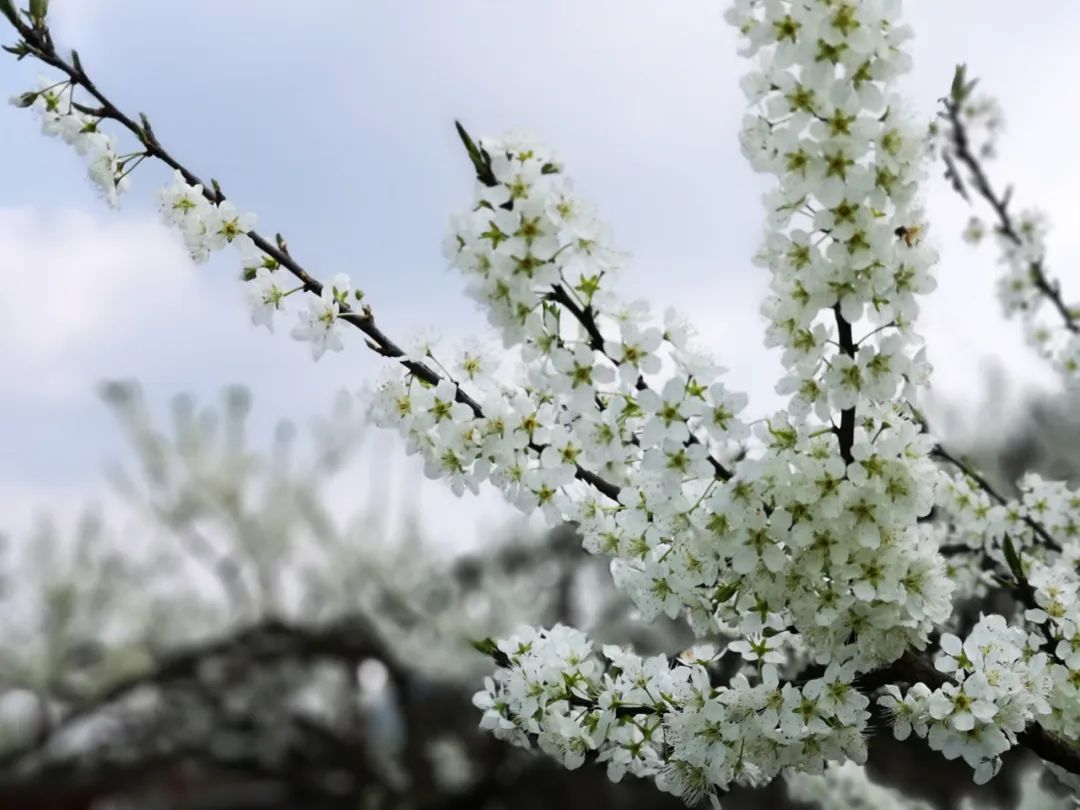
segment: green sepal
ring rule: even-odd
[[[3,50],[16,56],[19,61],[31,53],[28,46],[25,42],[20,41],[15,45],[7,46],[9,45],[0,46]]]

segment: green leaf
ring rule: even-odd
[[[958,64],[955,70],[950,91],[950,95],[953,101],[960,102],[964,101],[964,90],[966,83],[966,64]]]
[[[498,649],[497,643],[492,638],[488,637],[482,639],[470,641],[472,647],[486,656],[494,660],[497,666],[505,668],[510,666],[511,662],[509,658],[505,653]]]
[[[1019,556],[1010,538],[1005,536],[1003,544],[1003,548],[1006,561],[1011,571],[1018,581],[1022,581],[1025,579]]]
[[[470,643],[472,647],[481,653],[487,656],[493,656],[498,650],[496,643],[492,638],[488,637],[483,639],[473,640]]]
[[[729,600],[738,590],[740,586],[736,583],[731,583],[719,587],[714,595],[715,599],[718,603],[723,603]]]
[[[29,12],[32,19],[39,24],[45,21],[48,11],[48,0],[30,0]]]
[[[459,121],[455,121],[455,128],[464,145],[476,172],[477,179],[489,187],[497,183],[491,168],[491,159],[487,152],[479,148]]]
[[[18,12],[14,4],[14,0],[0,0],[0,11],[9,21],[13,25],[17,25],[19,17]]]

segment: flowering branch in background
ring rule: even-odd
[[[690,327],[671,311],[657,318],[645,303],[620,299],[616,280],[627,259],[553,153],[526,134],[476,139],[457,127],[477,176],[471,199],[452,221],[444,251],[505,346],[500,374],[478,351],[445,363],[431,344],[407,353],[377,328],[371,308],[344,275],[323,286],[295,261],[281,236],[268,243],[213,182],[208,187],[164,150],[143,115],[137,123],[114,106],[87,76],[78,58],[57,55],[41,11],[4,11],[22,39],[12,50],[57,69],[71,110],[122,127],[175,176],[159,197],[164,218],[177,227],[196,262],[230,243],[240,249],[254,322],[270,327],[295,293],[308,294],[292,336],[310,342],[314,356],[343,348],[344,324],[361,330],[369,348],[395,361],[372,404],[376,423],[398,430],[431,476],[445,479],[457,494],[491,484],[522,511],[576,526],[588,552],[610,558],[612,580],[634,603],[641,621],[683,618],[703,643],[681,656],[644,658],[627,647],[595,647],[580,630],[559,624],[477,644],[498,666],[476,697],[484,728],[523,747],[536,745],[570,769],[597,758],[616,781],[629,771],[688,801],[717,798],[734,785],[762,786],[782,773],[822,774],[832,764],[865,762],[871,710],[889,712],[897,738],[915,734],[948,759],[963,758],[980,784],[995,775],[1007,750],[1022,745],[1067,772],[1080,775],[1080,576],[1080,496],[1063,484],[1029,477],[1017,502],[999,496],[983,477],[936,444],[913,405],[930,377],[926,349],[915,327],[921,297],[933,292],[935,260],[920,199],[928,142],[897,90],[910,65],[900,0],[736,0],[726,12],[755,68],[741,81],[749,106],[739,140],[750,165],[776,179],[765,199],[766,235],[756,261],[770,273],[765,342],[781,350],[786,409],[758,419],[747,416],[748,397],[725,386],[721,366],[692,341]],[[961,73],[945,112],[952,127],[951,178],[962,191],[961,163],[1001,218],[1000,228],[1037,294],[1055,305],[1075,333],[1074,317],[1043,273],[1040,242],[1008,217],[1007,200],[996,199],[963,135],[961,107],[972,88]],[[983,595],[992,584],[1013,596],[1005,613],[990,612],[961,637],[953,601]],[[101,106],[90,108],[73,100],[76,90]]]
[[[1003,125],[1002,115],[993,99],[974,95],[976,80],[968,80],[965,66],[959,66],[950,93],[942,99],[943,110],[933,128],[953,188],[970,203],[972,189],[990,209],[994,220],[992,227],[1007,273],[999,282],[999,294],[1006,316],[1021,314],[1029,341],[1042,355],[1051,360],[1069,385],[1076,385],[1080,379],[1080,304],[1069,304],[1063,296],[1059,281],[1049,274],[1045,265],[1048,224],[1043,213],[1033,210],[1016,214],[1010,210],[1013,189],[1010,185],[1003,194],[996,192],[983,163],[996,155],[996,139]],[[986,226],[975,216],[965,231],[965,239],[976,244],[985,235]],[[984,139],[981,145],[976,145],[975,138]]]
[[[221,406],[198,407],[186,396],[175,399],[166,431],[136,387],[113,383],[105,394],[136,453],[112,478],[134,512],[128,533],[88,516],[70,534],[45,524],[24,542],[7,546],[0,567],[0,627],[8,644],[0,666],[0,794],[8,801],[57,801],[73,793],[132,795],[154,779],[179,779],[194,792],[223,778],[268,782],[284,792],[283,806],[351,807],[348,797],[362,791],[375,807],[468,806],[469,797],[513,793],[516,784],[499,767],[549,770],[480,735],[469,699],[486,661],[469,653],[469,638],[506,633],[525,620],[575,621],[652,648],[679,635],[669,624],[646,630],[626,621],[624,602],[566,529],[546,536],[523,531],[494,539],[476,552],[452,557],[407,527],[403,537],[388,536],[384,503],[351,504],[345,516],[325,493],[346,483],[366,432],[365,419],[345,397],[304,436],[286,422],[276,429],[271,447],[258,447],[250,439],[249,398],[240,388],[227,390]]]

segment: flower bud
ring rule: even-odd
[[[11,97],[11,105],[21,108],[27,108],[33,105],[37,99],[39,94],[36,92],[28,92]]]
[[[30,17],[35,24],[43,24],[48,12],[48,0],[30,0],[29,9]]]

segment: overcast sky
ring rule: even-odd
[[[128,112],[146,111],[165,146],[199,175],[216,177],[239,207],[258,213],[261,231],[285,233],[293,253],[320,278],[345,270],[366,293],[384,330],[402,339],[431,324],[449,341],[483,330],[483,319],[461,294],[462,280],[445,270],[439,249],[448,215],[469,198],[470,168],[452,131],[457,116],[476,134],[528,128],[558,150],[581,193],[594,200],[633,260],[621,292],[683,310],[730,372],[730,385],[748,391],[755,414],[777,407],[778,357],[761,347],[764,273],[750,263],[761,236],[763,179],[749,172],[735,141],[744,106],[736,81],[748,67],[737,58],[718,0],[551,0],[547,2],[400,0],[51,0],[54,31],[63,47],[76,47],[95,81]],[[181,391],[210,400],[224,384],[240,382],[254,390],[259,429],[286,415],[301,422],[326,409],[335,390],[359,388],[378,373],[380,363],[351,335],[345,352],[311,363],[306,345],[250,327],[235,268],[226,258],[195,268],[155,216],[152,192],[168,178],[161,170],[139,170],[121,212],[104,209],[82,178],[82,164],[62,143],[44,139],[27,113],[4,105],[0,110],[0,505],[0,529],[19,530],[45,507],[66,511],[99,494],[103,464],[124,455],[120,435],[94,393],[99,380],[135,377],[158,404]],[[1055,224],[1050,264],[1071,290],[1080,290],[1071,258],[1080,254],[1080,231],[1072,226],[1080,164],[1063,158],[1075,151],[1080,56],[1072,40],[1080,25],[1080,3],[1046,0],[1035,14],[1019,14],[1013,0],[908,0],[917,67],[903,89],[927,120],[960,60],[1005,106],[1009,126],[994,173],[1017,182],[1016,202],[1045,206]],[[929,200],[935,241],[942,251],[938,288],[920,325],[930,341],[936,399],[976,413],[986,364],[997,358],[1010,368],[1019,391],[1054,379],[1024,347],[1018,324],[1002,322],[992,288],[999,270],[990,251],[974,253],[957,239],[968,212],[944,187],[935,166]],[[429,526],[464,543],[509,514],[494,496],[457,501],[434,483],[419,490]],[[36,65],[0,60],[0,95],[9,96],[34,84]],[[415,467],[381,461],[378,475],[410,484]]]

